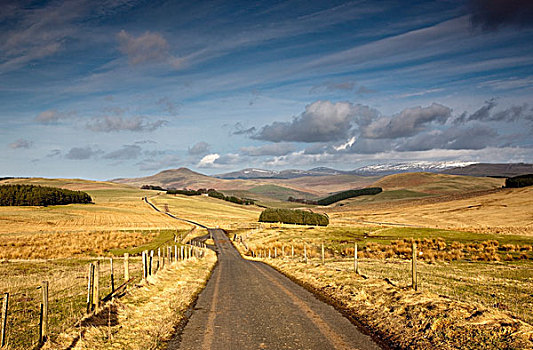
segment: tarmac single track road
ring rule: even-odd
[[[364,334],[346,318],[331,306],[317,299],[314,295],[264,263],[243,259],[222,230],[208,229],[213,237],[218,255],[218,263],[206,287],[199,296],[193,312],[185,326],[170,344],[169,349],[241,350],[252,349],[340,349],[381,349],[369,336]]]

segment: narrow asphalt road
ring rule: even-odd
[[[214,349],[218,350],[279,349],[381,349],[369,336],[363,334],[348,320],[332,307],[318,300],[315,296],[265,264],[243,259],[236,250],[222,230],[210,229],[216,244],[219,261],[206,287],[199,296],[193,312],[186,325],[170,344],[168,349]]]

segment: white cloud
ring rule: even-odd
[[[220,158],[220,155],[215,153],[211,154],[209,154],[205,156],[198,162],[197,167],[200,168],[211,168],[216,166],[215,163],[216,160]]]
[[[337,151],[347,150],[345,149],[352,147],[356,140],[355,136],[351,138],[347,141],[347,142],[341,145],[333,147]]]

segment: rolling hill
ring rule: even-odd
[[[512,164],[478,163],[466,166],[443,170],[441,173],[455,175],[478,176],[510,177],[528,174],[533,174],[533,164],[517,163]]]

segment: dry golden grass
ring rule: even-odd
[[[74,204],[63,206],[37,207],[0,207],[0,259],[60,258],[73,256],[102,255],[109,250],[144,245],[159,236],[159,230],[188,230],[192,225],[178,221],[155,211],[140,199],[144,196],[159,193],[155,191],[145,191],[127,186],[111,183],[80,180],[48,179],[10,179],[1,183],[22,183],[60,187],[88,192],[96,204]]]
[[[161,271],[138,288],[130,291],[126,297],[117,300],[93,319],[80,328],[74,328],[64,333],[53,342],[47,343],[44,349],[161,349],[166,348],[174,333],[177,325],[185,316],[185,312],[196,296],[204,286],[209,275],[216,262],[216,254],[208,249],[206,256],[200,259],[194,258],[174,264],[170,268]]]
[[[280,259],[268,259],[270,264],[353,315],[362,323],[388,342],[399,348],[420,349],[528,349],[533,347],[533,327],[497,309],[489,309],[474,302],[463,303],[426,291],[416,292],[408,288],[397,287],[380,278],[363,278],[354,274],[353,270],[321,265],[317,263],[308,264]]]
[[[93,255],[105,255],[108,251],[112,249],[133,247],[147,244],[159,235],[157,230],[140,232],[129,231],[91,232],[68,232],[46,233],[27,234],[12,236],[5,236],[0,239],[0,259],[31,259],[62,258]]]
[[[351,226],[367,222],[380,223],[389,223],[436,228],[452,229],[475,232],[522,235],[533,236],[533,187],[515,189],[503,189],[496,193],[459,200],[419,205],[415,202],[394,206],[388,206],[382,209],[377,206],[370,208],[349,206],[327,209],[331,219],[335,224]]]
[[[50,232],[92,232],[97,231],[106,232],[125,229],[134,230],[144,230],[162,228],[184,229],[191,226],[172,219],[167,216],[150,209],[141,199],[144,195],[156,193],[152,191],[145,191],[124,185],[110,183],[79,180],[29,179],[10,179],[0,183],[20,183],[52,186],[85,191],[91,195],[96,204],[74,204],[62,206],[38,207],[0,207],[0,235],[9,235],[43,233]]]
[[[172,195],[161,194],[149,198],[158,208],[162,208],[167,204],[171,213],[178,217],[195,221],[211,227],[232,225],[234,224],[256,222],[262,210],[255,206],[244,206],[205,196],[194,196]]]

